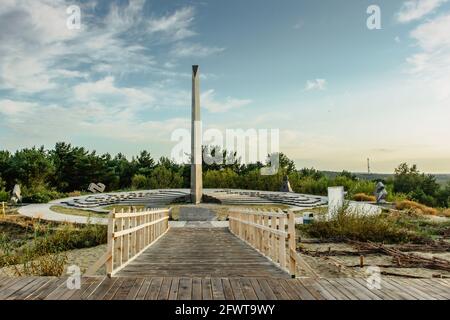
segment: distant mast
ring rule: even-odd
[[[199,204],[202,199],[202,137],[201,139],[202,132],[200,112],[200,99],[199,76],[199,65],[193,65],[192,82],[192,112],[191,135],[191,200],[193,204]]]
[[[367,166],[368,174],[371,174],[370,165],[370,160],[371,159],[367,158]]]

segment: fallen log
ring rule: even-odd
[[[450,272],[450,261],[440,258],[435,257],[431,258],[424,257],[413,253],[405,253],[395,248],[388,247],[383,244],[377,244],[370,242],[357,242],[353,241],[352,243],[362,250],[372,250],[388,255],[392,257],[394,262],[399,266],[403,267],[414,268],[420,267],[424,268],[440,270],[444,270]]]

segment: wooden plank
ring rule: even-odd
[[[418,299],[414,296],[405,291],[404,288],[400,288],[391,284],[388,277],[384,277],[382,278],[382,282],[381,284],[383,292],[387,294],[397,300],[416,300]]]
[[[118,279],[114,278],[104,277],[101,283],[91,294],[87,299],[90,300],[102,300],[105,296],[106,294],[111,288]]]
[[[192,300],[202,300],[202,287],[201,278],[195,277],[192,281]]]
[[[282,269],[286,269],[286,238],[288,237],[279,237],[278,242],[279,240],[279,254],[278,252],[280,266]],[[285,217],[281,217],[277,220],[279,220],[279,230],[285,232],[286,221]]]
[[[244,294],[246,300],[257,300],[257,296],[255,292],[249,279],[247,278],[240,278],[239,281],[240,286]]]
[[[135,234],[135,236],[139,244],[140,244],[142,239],[140,233],[144,228],[158,224],[167,220],[168,220],[168,217],[164,217],[155,221],[143,224],[140,224],[140,219],[143,218],[139,216],[132,218],[137,220],[133,227],[126,230],[118,231],[113,233],[113,238],[117,238],[130,234]],[[139,248],[139,246],[136,247]]]
[[[169,210],[167,209],[160,209],[162,210],[145,211],[141,211],[133,210],[132,212],[116,213],[114,215],[115,218],[133,217],[138,217],[146,215],[155,215],[159,213],[167,213],[168,215]]]
[[[177,300],[177,298],[179,290],[179,280],[181,280],[177,277],[172,278],[172,279],[169,296],[169,300]]]
[[[345,279],[349,284],[354,286],[355,290],[361,290],[367,297],[368,295],[368,299],[373,300],[381,300],[383,299],[376,294],[376,292],[379,290],[375,289],[371,290],[365,283],[364,285],[352,278],[347,278],[349,279]]]
[[[416,288],[410,284],[400,279],[396,278],[391,278],[390,281],[391,284],[398,287],[402,290],[407,291],[407,292],[421,300],[425,299],[426,300],[436,300],[434,297]]]
[[[124,235],[123,238],[123,261],[126,262],[130,259],[129,244],[129,240],[130,236],[128,235]],[[124,229],[126,229],[126,230],[130,228],[130,219],[129,217],[125,217],[124,219],[123,217],[124,223]]]
[[[224,289],[222,282],[223,281],[219,278],[213,278],[212,280],[211,278],[212,288],[212,295],[214,300],[225,300]]]
[[[256,278],[251,278],[253,279],[249,279],[252,287],[256,295],[258,300],[268,300],[268,299],[265,293],[260,284]]]
[[[45,298],[46,297],[59,286],[63,283],[65,283],[66,279],[62,278],[51,278],[46,284],[37,290],[32,293],[27,297],[26,296],[25,300],[41,300]]]
[[[261,287],[262,292],[263,291],[265,296],[267,300],[277,300],[277,298],[276,296],[269,285],[266,279],[257,279],[257,280]]]
[[[450,299],[450,294],[449,290],[442,290],[442,287],[436,284],[438,283],[434,282],[428,282],[426,281],[430,279],[411,279],[414,286],[417,288],[417,287],[422,288],[428,293],[432,294],[436,299],[441,300],[446,300]]]
[[[114,239],[113,235],[115,223],[113,216],[115,212],[114,208],[109,214],[107,232],[107,247],[108,259],[106,262],[106,269],[107,275],[112,276],[114,268]]]
[[[83,295],[96,280],[98,278],[90,277],[88,278],[81,278],[81,285],[79,289],[68,289],[66,293],[59,298],[57,299],[66,300],[81,300]]]
[[[137,279],[135,278],[124,278],[124,280],[119,288],[113,297],[112,300],[125,300],[127,297],[129,293],[135,284]]]
[[[191,300],[192,298],[192,279],[190,278],[181,278],[180,281],[179,285],[179,289],[178,300]]]
[[[319,279],[318,278],[317,283],[323,288],[331,295],[336,299],[334,300],[349,300],[349,298],[343,293],[335,288],[330,282],[325,279]]]
[[[158,294],[158,300],[168,300],[172,281],[172,278],[166,278],[166,276],[163,280],[160,290]]]
[[[231,287],[233,292],[233,296],[234,296],[236,300],[245,300],[245,297],[243,292],[238,281],[238,279],[232,278],[234,279],[229,279]]]
[[[119,289],[122,284],[124,280],[124,278],[118,278],[112,285],[108,290],[102,299],[103,300],[109,300],[113,299],[113,298]]]
[[[432,279],[418,279],[418,283],[420,283],[428,287],[430,290],[435,292],[445,299],[446,299],[450,300],[450,288],[448,288],[442,285],[441,284],[440,282],[431,280]]]
[[[293,279],[288,281],[292,283],[298,288],[296,289],[302,292],[308,292],[311,296],[310,295],[310,300],[325,300],[325,298],[321,293],[321,291],[317,290],[317,287],[312,285],[311,283],[307,281],[309,279],[304,279],[304,282],[299,279]],[[303,291],[303,289],[305,290],[307,291]],[[307,294],[304,295],[307,296]]]
[[[291,300],[311,300],[311,295],[305,288],[301,288],[301,290],[300,290],[294,285],[292,285],[292,281],[288,281],[284,279],[280,281],[280,284],[284,289],[288,295]]]
[[[143,284],[145,279],[143,278],[137,278],[135,284],[129,292],[125,299],[128,300],[135,300]]]
[[[371,300],[372,295],[367,288],[363,288],[359,286],[355,288],[355,283],[349,282],[349,279],[343,278],[335,278],[334,281],[341,285],[341,288],[345,288],[347,290],[352,294],[359,300]]]
[[[207,279],[202,279],[202,299],[205,300],[211,300],[213,299],[212,294],[212,290],[211,279],[209,278],[205,278]]]
[[[222,278],[222,283],[224,291],[225,300],[235,300],[234,293],[233,295],[233,290],[229,279],[227,278]]]
[[[399,280],[406,285],[407,285],[430,297],[435,300],[442,300],[446,298],[441,297],[439,294],[434,292],[434,290],[430,290],[428,287],[423,284],[419,284],[415,281],[418,279],[408,279],[408,281],[406,281],[403,279],[397,279]]]
[[[145,296],[145,300],[154,300],[158,299],[159,294],[163,283],[164,278],[160,277],[155,277],[157,278],[153,278],[151,283]]]
[[[336,278],[332,279],[322,279],[327,282],[328,282],[329,285],[334,288],[336,293],[340,292],[339,293],[339,294],[344,296],[345,298],[341,300],[359,300],[357,296],[356,296],[350,291],[336,281],[335,282]]]
[[[147,278],[146,278],[142,284],[135,298],[135,300],[142,300],[147,299],[146,297],[149,293],[150,295],[150,289],[149,289],[152,283],[155,279]],[[157,291],[155,300],[156,299],[158,294],[159,290]]]
[[[51,280],[45,277],[40,277],[42,278],[36,278],[25,286],[18,290],[8,297],[7,300],[23,300],[33,292],[37,290]]]
[[[310,293],[318,300],[338,300],[332,294],[332,293],[328,291],[325,287],[321,285],[321,283],[316,280],[314,280],[305,278],[303,279],[297,279],[297,281],[301,282],[301,284],[305,286]]]
[[[278,279],[267,279],[268,282],[273,292],[277,298],[277,300],[288,300],[292,299],[290,297],[285,290],[281,285]]]
[[[238,218],[230,217],[228,219],[239,223],[243,225],[248,228],[250,227],[255,228],[256,228],[267,231],[278,236],[282,237],[287,238],[288,235],[286,231],[281,231],[277,229],[272,229],[262,225],[257,224],[253,222],[246,221],[237,219]],[[251,233],[250,231],[249,231],[248,232],[249,237]],[[271,218],[274,219],[276,218]],[[249,239],[251,238],[246,238]]]
[[[35,277],[27,277],[25,278],[19,278],[15,281],[14,281],[0,291],[0,300],[4,300],[8,298],[10,296],[14,294],[14,293],[30,283],[31,282],[35,280]]]
[[[377,296],[382,300],[392,300],[396,299],[395,296],[395,294],[391,294],[390,290],[384,287],[383,287],[382,283],[380,284],[381,288],[379,289],[375,289],[377,288],[372,289],[368,288],[368,290]],[[362,278],[353,278],[352,280],[357,282],[362,286],[367,287],[367,280]]]

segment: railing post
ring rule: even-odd
[[[297,259],[296,254],[297,256],[296,249],[296,239],[295,218],[295,213],[289,209],[288,214],[288,226],[289,248],[289,271],[292,277],[295,278],[296,274],[296,263]]]
[[[282,237],[283,236],[278,236],[279,242],[279,259],[280,267],[284,269],[286,268],[286,238]],[[278,218],[279,224],[279,230],[284,232],[285,230],[285,222],[286,218],[284,217],[280,217]]]
[[[113,236],[115,221],[114,214],[115,216],[115,209],[114,209],[110,212],[108,221],[107,238],[107,252],[109,253],[109,257],[107,261],[106,262],[106,266],[107,276],[110,277],[112,276],[114,263],[114,240]]]

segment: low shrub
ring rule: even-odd
[[[450,209],[445,209],[441,211],[439,215],[446,217],[450,217]]]
[[[42,186],[31,189],[24,188],[22,202],[25,203],[48,203],[49,201],[65,197],[65,194],[57,192],[58,191],[48,189],[44,187],[43,188]]]
[[[344,208],[337,213],[335,217],[329,220],[319,220],[307,225],[299,225],[298,228],[303,232],[312,237],[334,241],[342,241],[349,240],[394,243],[414,242],[421,243],[427,240],[426,238],[399,226],[388,219],[383,215],[364,215],[348,210],[348,208]]]
[[[375,202],[376,200],[375,196],[371,196],[364,193],[358,193],[354,195],[353,198],[354,201],[365,202]]]
[[[402,200],[404,201],[396,202],[395,207],[398,210],[407,210],[415,214],[424,215],[436,215],[439,213],[437,209],[432,208],[413,201],[407,200]]]
[[[81,191],[74,191],[67,193],[67,197],[78,197],[82,195]]]
[[[65,224],[59,225],[42,223],[37,220],[25,220],[29,224],[20,227],[24,229],[22,233],[25,238],[26,242],[13,241],[13,239],[5,233],[0,232],[0,267],[11,267],[17,275],[62,276],[67,259],[66,251],[71,250],[96,246],[107,242],[107,231],[106,226],[100,225],[83,225]]]
[[[0,190],[0,202],[7,202],[9,199],[9,194],[8,192],[4,190]]]

